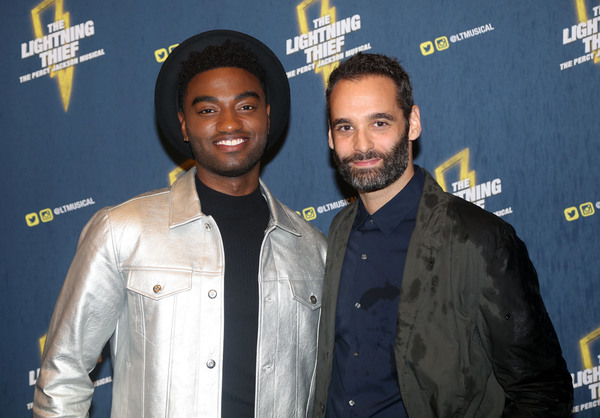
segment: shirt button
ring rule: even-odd
[[[355,401],[351,400],[348,402],[351,407],[355,405]]]
[[[158,284],[153,287],[153,289],[154,293],[158,293],[162,290],[162,286]]]
[[[210,369],[211,369],[215,367],[216,363],[213,359],[211,359],[207,361],[206,366]]]
[[[367,255],[366,254],[362,254],[361,257],[362,260],[366,260],[367,259]]]
[[[311,300],[309,301],[313,304],[316,304],[317,303],[317,299],[315,295],[311,295],[309,299]]]
[[[217,291],[213,289],[211,290],[209,290],[208,294],[209,298],[213,299],[216,298],[217,294]]]
[[[361,305],[358,301],[356,304],[355,302],[355,308],[360,309]]]
[[[209,223],[205,223],[204,226],[204,227],[206,231],[210,231],[212,228],[210,224]]]
[[[355,358],[358,358],[360,354],[358,353],[360,352],[354,352],[353,355]]]

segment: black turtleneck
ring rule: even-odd
[[[223,244],[225,261],[224,302],[224,338],[222,398],[222,417],[254,417],[254,412],[259,299],[258,280],[261,246],[270,216],[266,200],[262,195],[259,187],[249,195],[241,196],[232,196],[218,192],[206,186],[196,176],[196,186],[201,205],[202,212],[213,217],[219,229]]]

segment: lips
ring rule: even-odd
[[[220,135],[213,139],[213,143],[215,146],[224,147],[237,147],[242,145],[250,140],[250,135],[245,133],[239,133],[225,135]]]
[[[378,152],[374,150],[370,150],[365,153],[358,151],[356,151],[353,155],[342,158],[340,158],[341,163],[346,164],[351,164],[358,167],[368,167],[376,164],[381,160],[385,159],[385,154]]]
[[[245,138],[235,138],[233,139],[223,139],[215,142],[215,145],[234,146],[239,145],[249,140]]]
[[[382,159],[370,159],[368,160],[353,160],[352,163],[357,167],[369,167],[377,164]]]

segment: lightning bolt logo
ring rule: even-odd
[[[308,34],[309,30],[309,26],[306,12],[310,5],[318,2],[319,0],[304,0],[299,4],[297,6],[297,12],[299,25],[301,34]],[[329,0],[320,0],[321,6],[320,17],[323,17],[329,15],[332,21],[336,21],[336,11],[335,7],[329,7]],[[325,86],[330,74],[339,64],[339,62],[335,62],[330,64],[315,68],[315,73],[322,73]]]
[[[575,0],[576,10],[579,23],[586,22],[588,19],[587,11],[586,6],[586,0]],[[596,50],[592,52],[596,52],[594,59],[594,63],[596,64],[600,62],[600,55],[597,50]]]
[[[580,347],[581,353],[583,360],[584,366],[586,369],[590,369],[594,367],[589,347],[589,344],[594,340],[600,337],[600,328],[598,328],[580,340]]]
[[[447,186],[445,180],[445,172],[449,169],[456,165],[459,165],[459,180],[469,179],[470,185],[475,185],[475,171],[469,170],[469,148],[466,148],[452,157],[435,169],[435,176],[437,181],[443,189],[445,191],[447,191]]]
[[[47,336],[47,334],[45,334],[38,340],[39,344],[40,352],[40,357],[44,356],[43,355],[45,344]]]
[[[168,176],[169,178],[169,185],[173,185],[173,184],[182,174],[190,169],[195,165],[195,161],[193,159],[189,159],[184,162],[171,171]]]
[[[41,20],[41,16],[42,12],[54,5],[54,21],[58,21],[63,20],[66,28],[70,27],[70,17],[69,13],[63,11],[63,0],[44,0],[33,9],[31,11],[34,30],[36,38],[40,38],[44,36],[43,28]],[[55,72],[51,69],[50,76],[58,78],[59,89],[65,113],[68,109],[71,95],[74,69],[72,66]]]

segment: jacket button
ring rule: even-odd
[[[153,289],[154,293],[158,293],[162,290],[162,286],[158,284],[153,287]]]
[[[317,299],[315,295],[311,295],[309,299],[311,300],[309,301],[313,304],[316,304],[317,303]]]
[[[213,299],[216,298],[217,294],[217,291],[213,289],[212,289],[210,290],[209,290],[208,294],[209,298]]]
[[[210,369],[211,369],[215,367],[216,363],[213,359],[211,359],[207,361],[206,366]]]

